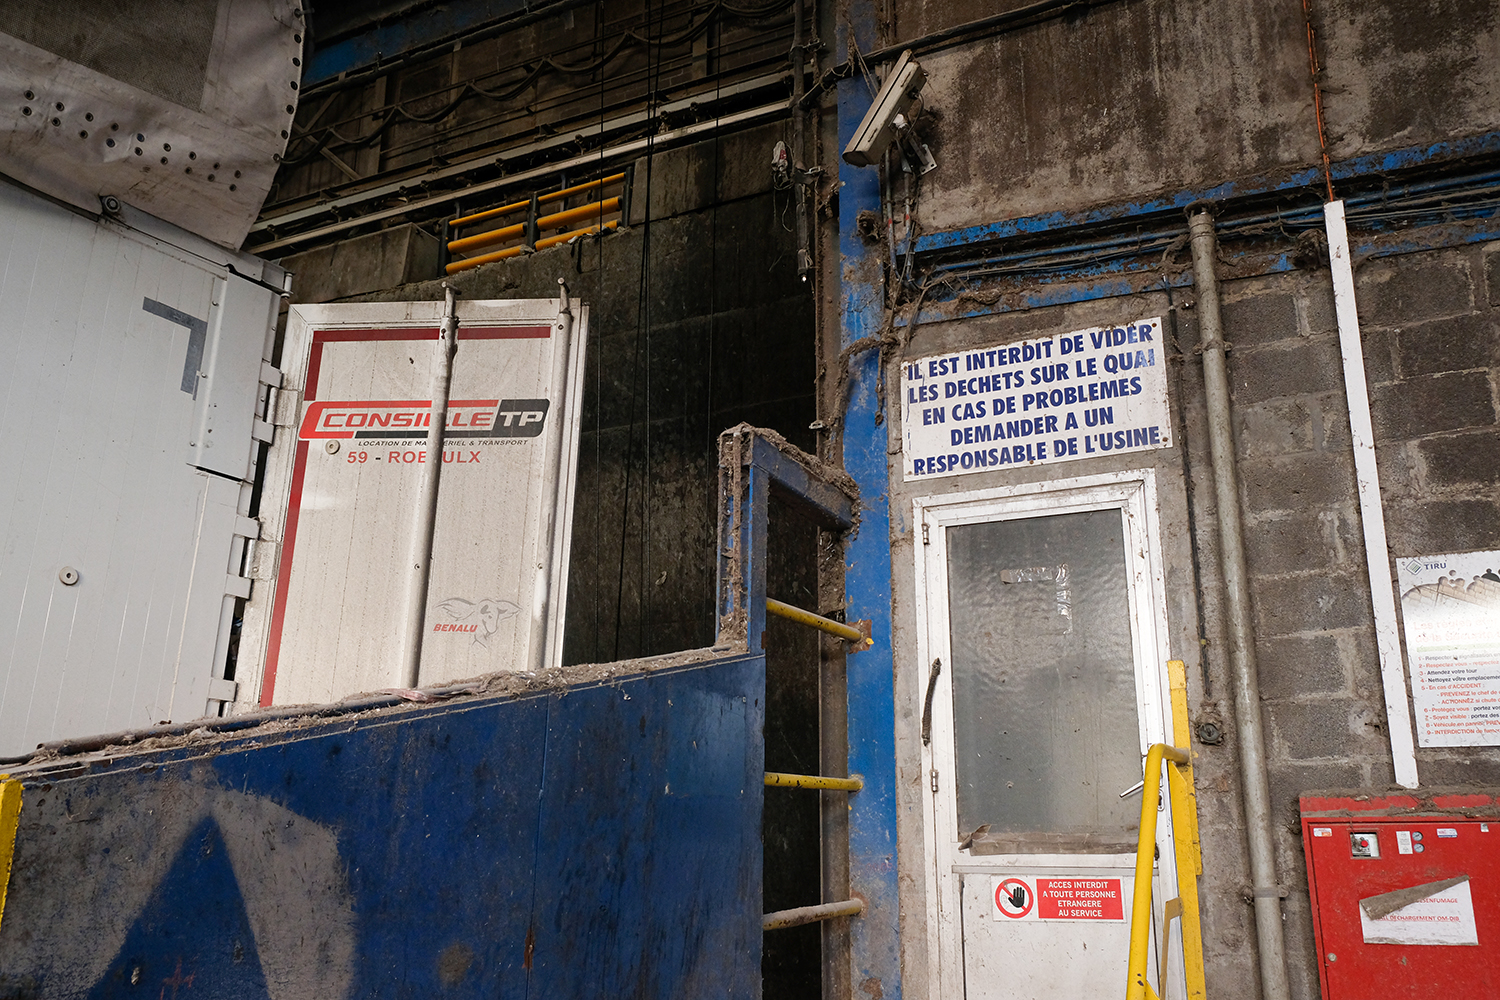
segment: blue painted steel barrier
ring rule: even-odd
[[[32,764],[19,774],[23,797],[8,896],[0,923],[0,997],[308,997],[643,998],[760,997],[764,657],[742,654],[519,697],[486,697],[255,729]]]

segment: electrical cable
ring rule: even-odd
[[[701,13],[702,19],[671,36],[660,34],[654,39],[629,30],[620,31],[616,40],[600,57],[579,63],[565,63],[551,54],[519,67],[526,71],[522,79],[503,90],[491,91],[470,80],[457,87],[457,94],[435,111],[423,113],[410,110],[410,106],[453,91],[452,85],[408,98],[405,103],[389,105],[376,112],[361,112],[313,131],[309,129],[301,138],[317,137],[312,147],[284,153],[281,162],[292,167],[307,162],[331,142],[343,147],[363,148],[375,142],[392,126],[400,124],[434,124],[450,116],[470,98],[479,97],[501,103],[513,99],[528,88],[547,70],[572,76],[593,74],[610,63],[631,43],[645,47],[655,49],[657,58],[657,77],[659,81],[663,48],[687,44],[706,32],[720,13],[752,20],[784,10],[791,0],[785,0],[758,11],[748,8],[735,8],[721,0],[703,9],[691,8],[685,13],[695,21]],[[350,137],[339,131],[339,127],[379,116],[379,123],[366,135]],[[580,47],[573,45],[556,51],[565,52]]]

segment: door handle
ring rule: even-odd
[[[932,705],[936,686],[941,670],[941,659],[935,658],[931,664],[924,705],[921,728],[921,738],[924,746],[930,745],[931,739],[931,725]]]

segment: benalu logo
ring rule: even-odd
[[[299,430],[300,440],[333,439],[425,438],[431,419],[431,401],[316,401],[309,404]],[[454,400],[449,403],[445,433],[446,438],[531,438],[542,434],[550,404],[548,399],[490,399],[486,400]]]

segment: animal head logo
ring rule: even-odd
[[[497,633],[500,624],[514,616],[521,610],[514,602],[498,599],[483,599],[476,602],[454,597],[441,601],[436,608],[452,624],[446,627],[439,625],[437,629],[469,632],[474,645],[488,649],[491,638]]]

